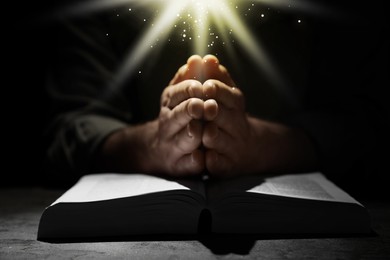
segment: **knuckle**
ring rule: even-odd
[[[200,97],[200,95],[202,91],[202,86],[199,81],[195,80],[188,80],[188,83],[185,88],[185,91],[188,97],[192,98],[196,97]]]
[[[166,107],[161,107],[159,115],[159,118],[158,119],[160,124],[165,124],[167,121],[169,117],[170,110]]]
[[[161,101],[161,106],[167,106],[168,104],[172,94],[171,93],[172,87],[168,86],[170,87],[166,87],[163,91],[162,95],[161,96],[160,103]]]
[[[194,92],[193,89],[192,84],[188,84],[187,86],[186,84],[185,91],[188,97],[192,97],[194,96]]]
[[[180,111],[179,111],[176,109],[172,111],[171,116],[172,121],[175,122],[179,121],[180,117]]]
[[[207,80],[203,85],[203,91],[205,99],[212,99],[217,97],[218,91],[218,87],[215,83],[214,85],[214,80]]]
[[[190,89],[192,89],[201,88],[202,86],[202,84],[197,80],[193,79],[189,79],[188,81],[188,85]]]

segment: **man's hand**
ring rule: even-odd
[[[166,88],[161,97],[161,108],[158,118],[148,123],[136,126],[131,126],[115,132],[108,137],[104,143],[100,151],[97,162],[101,169],[115,170],[121,172],[132,172],[137,171],[141,172],[179,177],[198,174],[204,170],[204,155],[199,148],[201,144],[203,128],[202,121],[204,110],[204,101],[199,97],[202,97],[202,84],[194,80],[185,80]]]
[[[219,64],[219,60],[215,56],[207,55],[202,59],[199,55],[194,55],[189,58],[186,64],[180,68],[171,82],[172,85],[184,80],[195,79],[204,82],[198,97],[205,99],[204,106],[203,118],[205,122],[204,129],[201,140],[205,149],[205,165],[209,172],[214,175],[219,174],[229,175],[242,170],[242,166],[247,166],[246,162],[249,157],[248,144],[253,141],[253,134],[245,112],[244,97],[240,90],[236,88],[234,83],[225,67]],[[172,87],[168,87],[163,95],[162,103],[167,104],[172,108],[178,105],[185,99],[194,94],[191,89],[184,90]]]
[[[176,84],[168,86],[164,91],[161,98],[161,107],[159,117],[156,123],[158,126],[153,128],[157,130],[150,145],[152,157],[151,160],[155,160],[162,161],[163,165],[156,167],[157,169],[161,168],[166,173],[173,175],[184,175],[201,173],[204,168],[204,158],[203,154],[200,150],[203,128],[202,121],[204,110],[204,102],[202,99],[202,85],[197,80],[185,80]]]
[[[199,56],[195,55],[189,58],[186,64],[179,69],[171,83],[175,84],[186,79],[196,79],[203,83],[202,88],[203,97],[200,92],[198,97],[205,99],[203,116],[204,126],[202,137],[202,144],[205,149],[205,166],[212,177],[228,177],[236,175],[245,174],[308,170],[314,168],[317,163],[317,158],[311,143],[307,137],[302,131],[280,124],[248,116],[246,112],[244,95],[236,86],[225,67],[220,64],[218,59],[212,55],[206,55],[203,59]],[[177,96],[171,99],[172,107],[183,101],[189,91],[183,91],[170,96]],[[174,101],[179,97],[178,101]]]
[[[208,111],[208,107],[205,108],[204,117],[206,121],[202,138],[202,142],[206,150],[205,159],[206,167],[211,175],[229,175],[241,172],[248,166],[248,163],[251,159],[252,147],[255,140],[254,132],[246,114],[245,107],[244,97],[241,91],[237,88],[233,88],[218,80],[208,80],[203,85],[203,90],[206,97],[216,103],[218,108],[216,113],[212,116]]]

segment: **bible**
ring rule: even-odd
[[[141,174],[108,174],[85,175],[77,183],[43,211],[38,230],[38,240],[81,239],[94,239],[117,238],[141,235],[171,235],[198,234],[200,230],[214,234],[359,234],[371,232],[369,215],[364,206],[320,173],[291,174],[262,177],[249,176],[220,181],[181,179],[176,180]]]

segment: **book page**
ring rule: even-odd
[[[202,193],[202,183],[194,181],[186,181],[185,184],[180,184],[179,182],[167,180],[163,178],[142,174],[93,174],[84,176],[70,189],[51,205],[62,202],[88,202],[113,199],[136,196],[151,193],[176,190],[192,190],[198,193]]]
[[[209,192],[212,202],[209,207],[212,213],[212,233],[242,233],[289,234],[310,234],[327,233],[332,234],[345,233],[370,233],[370,224],[368,212],[364,207],[341,189],[327,179],[320,173],[309,173],[307,174],[297,174],[265,176],[249,176],[232,179],[220,185],[213,183],[213,189]]]
[[[284,175],[265,179],[263,183],[248,190],[248,192],[277,195],[290,197],[310,199],[318,200],[339,201],[353,203],[359,203],[349,195],[327,179],[320,173],[312,173],[310,174],[306,174]]]

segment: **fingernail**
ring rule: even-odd
[[[190,124],[188,124],[187,127],[187,133],[190,138],[194,137],[193,136],[193,134],[191,130]]]
[[[214,97],[215,96],[216,88],[215,90],[215,85],[211,80],[206,82],[205,82],[203,86],[203,89],[204,95],[206,99],[206,100]]]
[[[191,153],[191,163],[194,164],[195,164],[196,160],[195,159],[194,153]]]

